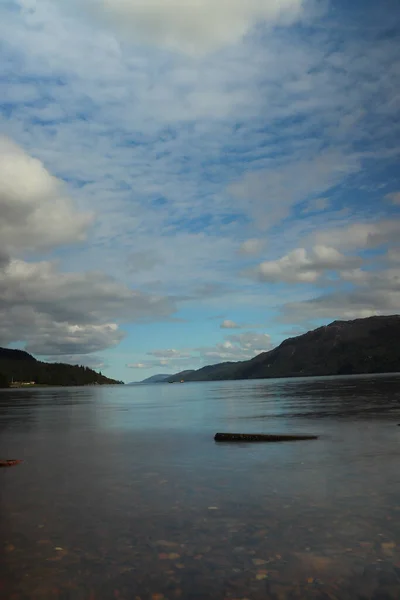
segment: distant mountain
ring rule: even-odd
[[[396,372],[400,372],[400,315],[372,317],[347,321],[337,321],[299,336],[287,339],[271,351],[262,353],[251,360],[233,363],[222,363],[205,367],[186,375],[185,381],[194,381],[311,376]],[[178,381],[182,378],[179,372],[168,381]]]
[[[189,371],[177,373],[168,379],[168,383],[174,383],[180,381],[186,381],[184,382],[195,381],[220,380],[235,379],[239,379],[243,377],[235,377],[234,374],[239,368],[242,363],[238,362],[225,362],[223,363],[219,363],[215,365],[206,366],[198,370]]]
[[[170,374],[157,374],[138,382],[132,382],[127,385],[140,385],[145,384],[160,383],[164,382],[173,376]]]
[[[167,381],[171,383],[181,381],[186,381],[193,374],[198,372],[194,370],[185,370],[173,375],[172,375],[168,377]]]
[[[31,355],[24,351],[5,348],[0,348],[0,387],[7,387],[12,384],[17,385],[23,383],[58,386],[68,386],[98,384],[116,384],[123,383],[106,377],[100,373],[98,373],[87,367],[60,363],[49,363],[38,361]]]

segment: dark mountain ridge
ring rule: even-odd
[[[23,360],[37,362],[35,358],[27,352],[25,351],[14,349],[4,348],[0,348],[0,360],[4,360],[25,361]]]
[[[58,386],[68,386],[98,384],[116,384],[121,382],[105,377],[102,373],[98,373],[87,367],[60,363],[49,363],[38,361],[31,355],[24,351],[5,348],[0,348],[0,387],[8,387],[9,385],[30,384]]]
[[[378,316],[348,321],[336,321],[296,337],[288,338],[273,350],[262,353],[250,360],[236,363],[222,363],[205,367],[187,375],[185,381],[191,381],[310,376],[395,372],[400,371],[400,315]],[[179,374],[169,380],[178,381]]]

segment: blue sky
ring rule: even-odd
[[[311,0],[229,0],[180,1],[176,0],[6,0],[0,7],[0,344],[25,348],[41,359],[87,364],[125,381],[139,380],[158,372],[172,372],[227,360],[242,360],[275,346],[284,338],[333,320],[400,312],[400,184],[399,180],[400,38],[400,9],[397,1],[334,2]]]

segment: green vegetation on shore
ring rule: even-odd
[[[48,363],[36,360],[33,356],[24,351],[5,348],[0,348],[0,388],[15,387],[21,387],[37,385],[58,386],[75,386],[99,384],[116,384],[123,383],[109,378],[87,367],[60,363]]]

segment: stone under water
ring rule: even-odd
[[[251,434],[247,433],[243,434],[239,433],[216,433],[214,440],[218,442],[273,442],[292,441],[305,440],[318,439],[318,436],[312,435],[297,435],[275,434]]]

